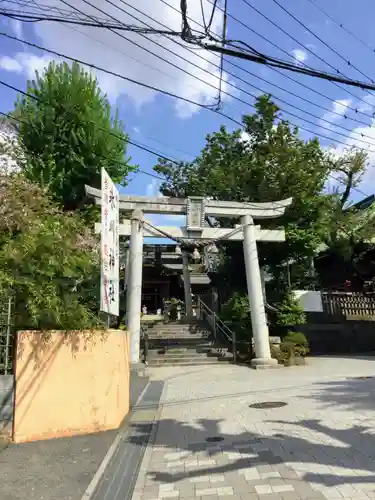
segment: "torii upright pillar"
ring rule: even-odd
[[[210,240],[214,241],[218,239],[237,240],[244,240],[244,252],[249,300],[255,349],[255,358],[252,365],[256,368],[267,368],[277,365],[276,361],[271,358],[262,287],[257,248],[257,241],[285,241],[285,232],[281,230],[263,230],[258,226],[254,225],[253,219],[261,220],[280,217],[292,202],[292,198],[271,203],[256,203],[210,200],[194,197],[186,199],[133,196],[120,195],[120,209],[128,211],[134,210],[131,223],[125,221],[120,227],[120,235],[131,235],[130,256],[130,280],[128,286],[129,305],[128,310],[129,317],[128,326],[133,341],[132,348],[132,361],[136,363],[139,359],[139,345],[141,302],[142,268],[142,249],[143,239],[141,218],[135,214],[140,210],[145,213],[158,214],[171,214],[178,215],[187,214],[187,224],[185,228],[171,227],[159,228],[164,234],[169,233],[172,238],[187,240]],[[206,215],[214,217],[242,218],[242,224],[243,228],[233,234],[233,229],[215,228],[205,228],[204,219]],[[86,194],[100,204],[101,194],[99,190],[86,186]],[[158,230],[153,231],[146,227],[144,231],[146,237],[160,237]],[[96,231],[100,231],[99,223]]]
[[[253,219],[249,214],[242,217],[243,233],[243,245],[247,285],[254,343],[256,356],[252,361],[253,368],[266,368],[278,365],[277,360],[271,357],[268,328],[264,302],[262,282],[258,256],[255,226]]]
[[[141,305],[143,254],[143,211],[137,209],[132,213],[131,224],[131,232],[129,254],[129,261],[128,278],[126,297],[126,307],[127,327],[130,334],[130,361],[132,365],[137,365],[140,361],[140,339],[141,317]]]

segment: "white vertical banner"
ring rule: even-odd
[[[119,316],[119,194],[117,189],[105,169],[102,167],[101,178],[101,277],[100,310],[108,314]]]

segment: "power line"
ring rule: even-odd
[[[320,6],[313,0],[307,0],[308,2],[325,15],[328,19],[341,28],[354,38],[357,41],[370,50],[374,53],[375,49],[357,35],[347,28],[341,23],[336,20],[329,14]]]
[[[184,32],[182,32],[183,39],[189,43],[194,44],[206,49],[231,56],[265,65],[272,67],[276,67],[290,71],[327,80],[333,82],[343,83],[344,84],[350,86],[358,87],[364,90],[375,90],[375,85],[370,85],[360,81],[351,79],[338,77],[333,74],[312,69],[305,65],[305,68],[297,67],[295,65],[273,57],[263,55],[250,47],[250,52],[243,51],[217,47],[218,46],[201,42],[197,37],[193,37],[192,33],[189,30],[189,36],[184,38]],[[241,41],[237,41],[237,42],[249,47],[247,44]],[[82,0],[91,5],[87,0]],[[238,45],[234,47],[238,50]],[[355,99],[360,99],[357,95]],[[367,101],[362,101],[364,102],[368,105]],[[226,44],[230,44],[229,40]]]
[[[203,80],[202,79],[174,63],[150,50],[134,41],[126,37],[121,34],[110,28],[112,32],[141,49],[175,68],[192,77],[216,89],[216,87]],[[87,0],[81,0],[85,3],[91,7],[94,8],[100,12],[105,14],[105,11],[97,7]],[[114,6],[132,17],[136,18],[109,0],[106,0],[106,2]],[[83,14],[83,12],[69,4],[66,0],[59,0],[62,2],[72,8]],[[153,40],[150,41],[164,50],[164,46]],[[146,36],[138,32],[139,35],[148,40]],[[107,15],[114,20],[118,20],[111,15]],[[208,108],[212,107],[209,105],[201,105]]]
[[[167,37],[170,40],[186,50],[187,50],[196,56],[209,63],[213,65],[220,70],[220,66],[219,66],[205,58],[179,43],[174,40]],[[117,51],[121,53],[127,57],[129,57],[138,62],[140,62],[136,59],[123,52],[118,50],[118,49],[108,45],[93,37],[91,37],[85,33],[81,32],[82,31],[77,30],[79,33],[107,46],[111,47],[112,49]],[[227,70],[227,73],[240,80],[247,85],[259,90],[263,92],[267,92],[266,91],[247,82],[243,79],[232,73]],[[240,69],[262,80],[267,81],[237,65],[228,60],[228,63],[239,68]],[[295,108],[301,110],[299,111],[306,112],[299,107],[287,102],[288,101],[283,100],[277,96],[274,96],[274,98],[278,99],[282,102]],[[311,103],[325,110],[326,111],[339,116],[342,117],[342,115],[336,112],[324,107],[314,103]],[[145,16],[151,19],[152,18],[140,10],[132,6],[121,0],[119,0],[123,3],[127,5],[140,13]],[[184,58],[182,58],[186,61],[195,66],[201,70],[206,72],[212,76],[212,74],[207,70]],[[150,65],[144,64],[168,76],[172,76],[161,71],[161,70]],[[336,127],[338,127],[348,131],[352,131],[351,130],[338,124],[332,124]],[[357,132],[353,132],[363,137],[369,137],[364,134]],[[168,31],[158,30],[158,33],[163,34],[168,33]],[[307,112],[306,113],[319,119],[322,119],[311,113]],[[353,119],[356,121],[367,126],[369,125],[364,122]],[[242,89],[239,89],[252,97],[255,97],[249,93]],[[237,87],[229,82],[227,82],[228,85],[233,87],[237,89]],[[296,94],[290,93],[301,99],[306,100]],[[322,120],[328,123],[332,123],[330,121],[323,118]],[[167,27],[166,25],[157,21],[159,25]],[[304,120],[304,118],[299,117],[296,115],[290,114],[293,116],[295,116],[300,119]],[[227,94],[234,98],[237,97],[230,94]],[[173,7],[165,2],[162,2],[171,7]],[[123,11],[133,17],[130,13]],[[109,28],[111,27],[106,25],[105,27]],[[312,123],[310,121],[306,120],[308,123]],[[270,84],[275,86],[281,88],[271,83]],[[219,78],[215,74],[214,77]],[[173,9],[177,12],[179,10]],[[283,110],[287,113],[289,111]],[[209,82],[204,82],[207,83],[209,86]],[[139,28],[140,31],[143,28]],[[135,18],[136,19],[140,21],[138,18]],[[63,20],[59,22],[64,22]],[[350,108],[347,106],[348,110]],[[145,24],[144,21],[141,21]],[[101,24],[98,25],[101,26]],[[216,56],[219,57],[221,56]],[[286,89],[281,89],[284,90]],[[362,141],[365,142],[367,141]]]
[[[141,28],[133,25],[117,24],[111,24],[99,22],[90,22],[82,20],[76,20],[62,17],[46,16],[39,16],[27,14],[20,14],[10,11],[0,10],[0,15],[16,20],[19,20],[23,22],[40,22],[44,21],[55,22],[61,22],[83,26],[107,29],[114,29],[126,31],[130,31],[135,33],[142,34],[164,35],[166,34],[176,36],[180,36],[180,32],[169,30],[165,31],[159,30]]]
[[[242,26],[249,31],[253,33],[260,38],[282,52],[289,57],[292,57],[288,52],[268,38],[264,36],[243,22],[232,14],[228,12],[227,15],[233,20]],[[334,100],[333,99],[321,92],[313,88],[308,86],[308,85],[293,78],[288,74],[277,69],[271,66],[270,69],[293,82],[305,88],[330,101]],[[358,114],[368,117],[372,119],[373,116],[350,106],[346,106],[351,110]],[[288,33],[267,17],[258,11],[262,16],[289,37],[290,37],[289,33]],[[226,61],[230,64],[245,72],[249,72],[246,69],[236,64],[232,61]],[[175,10],[177,10],[169,4],[164,0],[159,0]],[[296,43],[301,44],[298,40],[292,38]],[[212,0],[206,0],[207,2],[212,3]],[[190,18],[188,19],[196,23],[197,22]],[[338,85],[334,85],[340,89],[342,88]],[[357,99],[360,99],[352,94],[351,94]],[[346,89],[342,89],[344,90],[350,94]],[[304,66],[309,67],[303,63],[302,63]],[[220,6],[217,7],[220,9]]]
[[[310,112],[306,111],[295,105],[281,98],[274,96],[276,98],[280,101],[321,121],[331,124],[348,132],[352,132],[351,129],[338,124],[334,124],[325,118],[317,116]],[[220,95],[222,93],[248,106],[254,107],[254,105],[226,91],[222,90],[221,83],[219,85],[219,93],[218,106],[221,102]],[[316,124],[310,120],[299,116],[286,110],[282,110],[291,116],[304,121],[315,126]],[[365,137],[372,139],[371,137],[359,132],[353,132],[353,133],[363,137],[359,141],[371,146],[375,146],[374,142],[369,142],[362,139]],[[179,56],[182,59],[210,75],[213,75],[207,69],[203,68],[183,57]],[[118,9],[124,12],[140,22],[151,28],[151,26],[140,19],[121,8],[117,6]],[[344,137],[348,135],[333,130],[320,124],[319,127],[323,129]],[[139,9],[128,4],[123,0],[119,0],[124,4],[132,8],[146,17],[152,19],[152,18]],[[220,66],[215,65],[220,71],[220,82],[222,82],[223,62],[222,60]],[[215,89],[217,87],[198,77],[196,77],[200,81]],[[266,91],[252,84],[245,82],[250,86],[266,94]],[[174,40],[170,40],[195,55],[195,53]],[[253,97],[254,97],[251,93],[241,88],[241,91]],[[236,86],[230,82],[227,82],[227,85],[232,87],[237,90]],[[60,0],[69,6],[73,8],[69,3],[64,0]],[[197,54],[197,56],[206,61],[208,60]],[[164,24],[157,21],[159,25],[167,27]],[[91,5],[92,4],[86,0],[82,0]],[[111,4],[113,3],[109,0],[105,0]],[[188,72],[191,76],[195,77],[196,76]],[[341,116],[338,112],[337,115]],[[101,12],[101,9],[97,9]],[[116,34],[120,36],[117,32]],[[232,73],[227,73],[233,75]]]
[[[342,59],[347,65],[353,68],[363,76],[373,83],[375,81],[371,78],[350,61],[340,54],[337,50],[332,47],[319,36],[305,24],[293,14],[277,0],[271,0],[290,17],[306,30],[319,41],[336,55]]]
[[[280,101],[288,105],[322,121],[333,125],[349,132],[352,132],[352,130],[339,124],[335,124],[324,118],[319,117],[294,105],[283,99],[276,96],[273,96]],[[222,90],[219,83],[219,95],[222,93],[246,105],[253,106],[252,104],[247,102],[228,92]],[[207,62],[208,60],[174,40],[170,40],[173,42]],[[207,73],[211,76],[213,74],[206,69],[203,68],[181,56],[179,57],[201,70]],[[139,9],[128,4],[123,0],[119,0],[124,4],[130,7],[146,17],[152,19],[150,16]],[[288,111],[283,110],[288,114],[313,125],[316,125],[309,120],[294,114]],[[116,7],[135,19],[149,27],[151,26],[118,6]],[[241,79],[243,81],[248,85],[264,93],[268,93],[265,90],[260,88]],[[319,127],[345,137],[347,135],[332,130],[322,125]],[[220,71],[220,83],[222,79],[222,60],[220,66],[214,64]],[[359,132],[353,132],[362,137],[367,137],[371,139],[371,137]],[[227,81],[227,85],[232,87],[237,91],[237,86]],[[199,80],[214,88],[217,88],[208,82],[199,78]],[[370,142],[361,140],[361,142],[370,145],[375,145],[373,142]],[[241,91],[253,97],[253,95],[245,90],[241,89]],[[167,27],[165,24],[156,21],[160,26]],[[236,76],[232,73],[228,72],[229,75]],[[111,4],[113,3],[109,0],[105,0]],[[219,98],[218,103],[221,102]],[[331,112],[331,111],[327,109],[325,110]],[[341,116],[338,112],[337,115]]]
[[[156,156],[161,159],[168,161],[173,164],[180,165],[184,162],[180,161],[176,161],[158,152],[153,151],[148,147],[136,142],[132,140],[127,137],[126,142],[140,149]],[[39,102],[40,100],[39,98],[16,87],[0,80],[0,84],[5,86],[22,94],[23,95]],[[98,126],[95,122],[91,122],[99,129],[106,133],[117,138],[122,139],[124,138],[115,133],[103,127]],[[156,178],[165,182],[167,179],[152,173],[147,172],[141,169],[138,169],[137,172]],[[22,120],[11,115],[0,111],[0,114],[9,119],[15,121],[19,123],[27,123]],[[327,176],[330,177],[335,181],[340,183],[346,186],[345,181],[335,177],[331,173]],[[124,162],[120,162],[112,159],[103,155],[102,158],[122,165],[128,165]],[[358,188],[352,185],[352,189],[367,197],[370,196]],[[252,205],[248,201],[249,206]]]
[[[142,82],[140,82],[132,78],[125,76],[113,71],[105,69],[92,63],[75,58],[69,56],[54,50],[46,48],[37,44],[23,40],[15,36],[2,32],[0,32],[0,35],[13,40],[38,49],[54,55],[60,58],[69,60],[81,64],[81,65],[90,67],[96,70],[116,77],[134,84],[162,94],[188,103],[201,108],[206,109],[220,115],[242,127],[242,123],[220,111],[209,108],[202,104],[187,98]]]
[[[145,146],[132,140],[127,137],[126,142],[142,150],[160,158],[175,164],[180,164],[180,162],[174,160],[158,152],[156,152]],[[0,111],[0,115],[5,117],[12,121],[25,124],[26,122],[22,120],[7,113]],[[156,174],[148,172],[138,168],[136,172],[156,178],[160,180],[165,181],[166,179]],[[121,162],[108,157],[104,155],[101,155],[102,158],[117,164],[127,166],[126,162]],[[104,128],[98,127],[100,129],[115,137],[120,138],[120,136]],[[29,97],[33,97],[29,93]],[[1,85],[4,83],[0,81]]]
[[[369,124],[356,118],[350,117],[338,113],[303,97],[263,78],[232,61],[227,59],[226,63],[236,68],[249,75],[259,79],[294,96],[326,111],[344,118],[350,119],[358,123],[370,128]],[[332,102],[332,98],[313,88],[295,79],[289,75],[275,68],[271,67],[270,69],[300,86]],[[290,54],[259,33],[248,26],[231,14],[227,12],[227,16],[267,42],[271,44],[283,52],[289,57]],[[373,115],[368,114],[352,107],[348,104],[345,108],[372,119]],[[226,70],[228,74],[238,79],[245,84],[249,86],[254,86],[237,75]],[[179,10],[164,0],[159,0],[164,4],[179,13]],[[196,54],[199,57],[218,68],[219,66],[208,59]],[[193,22],[203,28],[205,27],[193,19],[188,17],[188,20]],[[213,53],[218,58],[220,58],[219,54]],[[206,0],[207,2],[212,3],[211,0]],[[231,82],[227,82],[228,86]],[[162,23],[158,23],[164,26]],[[216,36],[220,36],[217,33]]]
[[[271,19],[254,6],[247,0],[242,0],[245,4],[278,29],[300,46],[317,58],[332,69],[338,74],[342,74],[340,71],[308,47],[303,44],[297,39]],[[342,89],[337,83],[344,83],[345,78],[340,78],[338,79],[331,79],[332,83],[334,83],[338,88]],[[354,97],[354,98],[366,103],[366,106],[368,103],[358,96],[354,94],[347,89],[344,90],[348,93]],[[356,85],[364,90],[375,90],[375,86],[368,86],[364,87],[359,85]],[[305,63],[301,63],[304,67],[309,68]]]
[[[95,69],[135,84],[169,96],[198,106],[223,116],[243,128],[243,124],[237,120],[222,112],[211,108],[208,108],[201,104],[186,98],[144,83],[142,83],[130,78],[112,71],[104,69],[96,65],[77,59],[71,57],[50,49],[47,49],[34,43],[25,41],[15,36],[0,32],[0,36],[4,36],[8,38],[25,44],[39,49],[52,54],[58,57],[66,59]],[[313,131],[304,127],[300,126],[298,128],[316,136],[342,144],[347,147],[351,145],[344,142]],[[365,151],[363,148],[357,148]],[[292,123],[291,123],[291,125],[298,126]]]
[[[170,65],[188,75],[209,86],[210,86],[216,90],[218,90],[215,86],[188,71],[174,63],[173,63],[146,48],[131,40],[111,29],[112,32],[124,39],[165,62]],[[140,19],[126,11],[121,7],[115,4],[109,0],[104,0],[108,3],[128,15],[140,22],[142,22]],[[100,12],[105,13],[103,10],[95,6],[87,0],[81,0],[90,6],[94,8]],[[196,66],[202,70],[202,68],[195,64],[190,62],[189,60],[178,54],[173,54],[178,56],[181,59],[187,62]],[[165,51],[165,47],[161,44],[151,39],[151,42]],[[82,13],[79,9],[77,9],[72,6],[65,0],[60,0],[65,4],[77,10]],[[210,107],[217,108],[218,104],[217,103],[213,105],[205,105],[205,107],[210,108]],[[144,25],[151,29],[153,28],[143,21]],[[174,40],[170,40],[184,48],[186,48]],[[149,41],[145,35],[139,33],[142,37]],[[140,12],[143,14],[139,9],[134,8],[135,10]],[[110,18],[117,19],[113,16],[109,15]],[[164,34],[169,40],[170,38]],[[126,2],[121,2],[127,5]],[[170,50],[167,52],[171,52]]]

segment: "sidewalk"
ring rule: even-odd
[[[83,494],[107,452],[116,435],[115,431],[77,437],[58,439],[15,445],[11,445],[0,453],[0,500],[81,500]]]
[[[0,500],[81,500],[83,495],[107,453],[117,435],[118,430],[82,436],[50,440],[16,445],[11,444],[6,448],[2,450],[0,445]],[[149,380],[132,375],[131,394],[131,404],[134,405]]]
[[[267,371],[252,371],[245,367],[225,365],[205,367],[173,368],[160,368],[149,374],[164,381],[165,387],[153,431],[152,441],[145,454],[132,497],[133,500],[147,500],[172,498],[210,500],[229,498],[254,500],[375,499],[375,379],[355,379],[359,376],[375,376],[375,358],[312,358],[309,366]],[[248,406],[260,402],[287,403],[279,408],[255,409]],[[139,436],[147,437],[151,422],[134,424]],[[123,496],[110,500],[124,500]]]

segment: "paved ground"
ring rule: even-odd
[[[171,498],[211,500],[219,499],[278,500],[350,499],[354,500],[375,499],[375,379],[354,379],[359,376],[375,376],[375,358],[320,358],[312,359],[309,366],[255,372],[245,367],[227,365],[181,368],[157,368],[149,374],[166,382],[151,442],[145,453],[132,499],[137,500],[166,499]],[[265,410],[248,408],[251,404],[265,401],[288,402],[285,407]],[[149,424],[135,424],[139,433],[148,434]],[[206,438],[222,438],[222,442],[209,442]]]
[[[118,431],[109,431],[90,435],[36,442],[17,445],[10,445],[4,450],[0,439],[0,500],[80,500],[114,440]],[[132,375],[131,396],[131,402],[133,406],[149,380]]]
[[[108,450],[117,432],[111,431],[87,436],[59,439],[16,445],[11,445],[0,454],[0,500],[81,500],[82,496]]]

